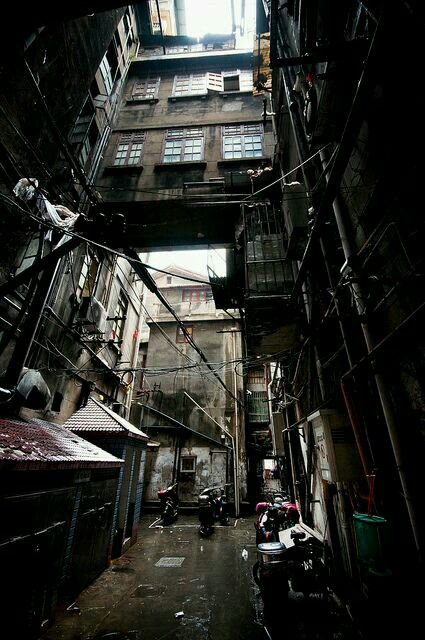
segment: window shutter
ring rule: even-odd
[[[253,89],[253,77],[252,70],[241,70],[240,73],[240,91],[252,91]]]
[[[224,90],[223,78],[221,73],[214,73],[208,72],[207,75],[207,87],[209,90],[221,92]]]

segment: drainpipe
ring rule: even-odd
[[[405,463],[401,448],[395,416],[392,408],[388,391],[382,375],[375,369],[374,378],[383,414],[397,467],[397,470],[405,501],[417,551],[421,554],[421,546],[418,522],[415,506],[410,495],[408,476],[405,471]],[[332,205],[337,226],[341,241],[346,263],[350,264],[355,255],[348,230],[349,226],[345,218],[338,195],[334,199]],[[374,342],[366,318],[366,306],[364,296],[360,282],[356,279],[351,283],[355,301],[368,354],[374,350]],[[326,154],[323,150],[320,154],[325,172],[327,165]],[[325,180],[329,180],[327,171]]]
[[[235,367],[233,370],[234,393],[235,417],[235,471],[236,478],[235,493],[235,507],[236,517],[239,517],[240,507],[240,498],[239,475],[239,414],[237,382],[237,377]],[[236,331],[232,331],[233,360],[236,362],[236,334],[237,328]]]

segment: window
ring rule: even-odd
[[[177,327],[176,336],[176,343],[181,344],[190,342],[180,326]],[[187,333],[190,337],[191,339],[193,336],[193,325],[184,325]]]
[[[100,64],[99,68],[104,84],[107,95],[111,94],[113,84],[112,75],[110,64],[108,60],[108,53],[106,53],[103,58]]]
[[[113,161],[114,166],[125,166],[140,165],[145,137],[145,132],[122,134],[120,137],[115,154],[114,163]]]
[[[210,300],[213,298],[212,294],[212,290],[208,288],[192,288],[184,289],[182,295],[182,302],[198,302]]]
[[[100,272],[101,261],[98,255],[93,250],[89,249],[86,253],[83,263],[78,283],[77,292],[82,297],[94,295]]]
[[[166,280],[167,284],[171,284],[172,282],[172,276],[167,276]]]
[[[97,143],[99,136],[99,130],[95,118],[95,111],[91,101],[88,97],[75,123],[70,136],[70,143],[76,147],[76,151],[80,164],[84,167],[92,149]]]
[[[126,318],[128,307],[128,300],[123,290],[121,290],[116,304],[114,315],[114,320],[112,328],[112,339],[120,341],[123,337]]]
[[[238,69],[234,70],[223,71],[219,73],[215,73],[211,72],[207,74],[207,88],[212,91],[223,92],[251,92],[253,88],[253,79],[252,70],[241,70]]]
[[[203,131],[201,127],[191,128],[170,129],[166,132],[163,155],[163,163],[170,163],[194,161],[201,161],[203,158]]]
[[[138,80],[134,83],[133,87],[132,96],[132,100],[154,100],[157,96],[159,88],[160,81],[160,77],[149,77],[144,79]]]
[[[263,157],[262,132],[262,124],[250,124],[248,125],[230,125],[224,126],[222,131],[223,137],[223,158],[227,159]]]
[[[180,472],[183,473],[195,473],[196,471],[196,456],[181,456],[180,461]]]
[[[188,74],[184,75],[176,75],[174,79],[174,85],[172,95],[174,97],[179,97],[193,95],[205,95],[207,92],[207,80],[205,74]]]

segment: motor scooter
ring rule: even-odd
[[[307,538],[304,532],[293,530],[291,534],[292,546],[287,546],[280,541],[260,542],[257,546],[257,560],[253,567],[253,574],[254,580],[259,587],[264,609],[264,622],[267,627],[281,630],[282,613],[285,608],[290,590],[303,592],[305,598],[312,593],[318,593],[324,598],[327,593],[327,583],[325,565],[323,560],[324,544],[311,537]]]
[[[229,521],[228,512],[228,506],[226,496],[226,485],[208,487],[202,491],[198,498],[199,512],[199,534],[203,537],[209,537],[213,532],[216,519],[224,526],[228,525]]]
[[[178,515],[178,495],[177,491],[178,483],[173,483],[175,484],[169,486],[165,489],[158,491],[158,497],[160,501],[160,506],[161,518],[163,525],[169,525],[177,519]]]
[[[279,541],[278,532],[294,526],[299,522],[300,516],[296,504],[284,500],[281,495],[277,494],[272,496],[271,500],[267,502],[259,502],[256,506],[257,520],[254,526],[257,531],[257,543],[275,541]]]
[[[279,532],[281,528],[279,504],[265,503],[258,503],[256,507],[257,516],[257,520],[254,524],[256,531],[256,544],[272,542],[279,542]]]

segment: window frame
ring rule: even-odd
[[[264,129],[262,123],[250,123],[240,124],[238,123],[233,125],[227,124],[221,126],[222,152],[222,160],[231,160],[235,161],[248,159],[253,160],[264,157]],[[240,136],[241,146],[241,157],[226,157],[225,152],[226,154],[225,144],[226,138],[235,138]],[[257,155],[247,155],[245,146],[247,143],[245,137],[259,135],[260,137],[261,153]],[[231,129],[229,128],[239,129],[239,132],[230,133],[226,133],[226,129]],[[249,130],[250,127],[258,127],[258,131]]]
[[[215,92],[223,96],[229,94],[248,93],[252,93],[254,88],[253,81],[253,74],[252,69],[227,69],[220,72],[207,72],[207,86],[208,90]],[[230,78],[237,78],[238,84],[238,88],[225,88],[225,81]]]
[[[176,336],[175,340],[176,344],[189,344],[189,341],[179,325],[177,325],[176,330]],[[193,340],[193,328],[194,330],[193,324],[189,324],[183,323],[191,339],[192,338]]]
[[[129,306],[129,299],[127,295],[123,289],[120,289],[118,295],[115,305],[114,318],[113,323],[111,329],[111,335],[113,340],[119,342],[123,340],[128,312]]]
[[[146,131],[138,131],[134,132],[129,132],[121,133],[115,145],[111,167],[116,168],[124,167],[127,168],[138,167],[142,166],[142,161],[144,153],[146,138]],[[128,162],[132,156],[131,155],[134,151],[134,145],[141,145],[140,153],[137,162],[131,163]],[[120,151],[119,147],[127,144],[128,146],[123,163],[117,163],[118,155]]]
[[[130,100],[133,102],[149,102],[154,101],[158,99],[159,90],[160,86],[161,78],[160,76],[146,76],[142,78],[137,78],[134,82],[132,87],[131,98]],[[145,91],[144,95],[137,95],[137,85],[145,85]],[[152,95],[146,93],[150,83],[155,84],[154,92]]]
[[[208,94],[207,81],[207,73],[191,73],[189,74],[175,74],[174,77],[172,92],[171,94],[171,98],[178,99],[187,97],[198,96],[205,96]],[[183,78],[188,78],[188,91],[176,93],[178,81]],[[204,87],[201,91],[197,90],[193,90],[193,88],[195,77],[203,78],[203,83]]]
[[[182,473],[189,474],[195,474],[196,470],[197,456],[191,455],[181,455],[180,458],[179,472]],[[183,469],[183,461],[189,461],[187,460],[191,460],[193,464],[191,469]]]
[[[165,131],[162,151],[161,156],[161,163],[165,165],[174,165],[187,162],[204,162],[204,151],[205,147],[204,142],[204,127],[177,127],[168,129]],[[186,151],[186,147],[190,148],[190,141],[201,139],[200,152],[200,158],[195,158],[185,159]],[[171,141],[180,142],[179,160],[166,161],[165,157],[174,157],[178,153],[166,154],[167,146]],[[192,145],[192,156],[195,155],[193,151],[194,147]],[[195,134],[195,131],[201,133]],[[178,147],[171,147],[176,149]]]
[[[83,297],[94,296],[96,291],[100,276],[103,261],[101,256],[97,252],[90,248],[87,248],[84,254],[78,281],[76,288],[79,298],[82,299]]]

